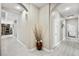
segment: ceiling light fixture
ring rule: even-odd
[[[70,10],[70,7],[66,7],[68,8],[65,8],[65,10]]]
[[[16,10],[17,8],[18,10],[22,8],[20,6],[16,6]]]

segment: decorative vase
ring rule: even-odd
[[[42,41],[40,40],[36,42],[36,46],[37,50],[42,50]]]

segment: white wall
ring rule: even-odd
[[[19,29],[20,29],[18,33],[19,37],[18,37],[21,42],[29,49],[35,48],[35,40],[33,30],[34,27],[37,22],[38,18],[38,8],[37,8],[31,4],[24,4],[28,10],[28,12],[24,11],[23,11],[22,15],[22,19],[19,20],[19,26],[20,24]],[[26,15],[25,14],[27,14],[27,18]],[[26,19],[25,20],[25,18],[26,18]]]
[[[27,19],[25,19],[26,12],[24,10],[18,19],[17,23],[18,21],[17,26],[17,38],[18,36],[17,40],[19,40],[23,45],[27,47],[28,44],[27,43],[28,39],[26,38],[29,37],[25,34],[27,34],[27,29],[28,31],[27,27],[28,29],[27,24]]]
[[[1,54],[1,2],[0,4],[0,56]]]
[[[56,47],[59,43],[60,41],[61,43],[61,21],[62,19],[57,11],[53,11],[51,15],[51,48],[52,48]]]
[[[30,33],[28,34],[32,35],[28,38],[30,38],[30,46],[31,44],[30,48],[35,48],[36,47],[35,43],[36,45],[35,39],[36,41],[34,34],[33,30],[34,30],[35,25],[38,21],[38,17],[39,9],[34,6],[31,4],[30,5],[30,9],[29,13],[30,11],[29,18],[30,18],[29,21],[29,26],[30,30],[29,28],[30,32],[29,30]]]
[[[44,7],[40,8],[39,15],[39,24],[43,27],[41,28],[43,31],[43,44],[44,48],[49,49],[49,4],[45,5]]]
[[[51,9],[50,7],[50,16],[49,14],[49,4],[47,5],[43,6],[45,7],[40,8],[39,15],[39,23],[41,24],[42,28],[41,28],[43,31],[43,42],[44,48],[49,49],[57,46],[57,44],[59,44],[63,38],[62,39],[62,34],[61,33],[63,32],[60,30],[64,30],[62,29],[61,28],[61,22],[63,19],[63,17],[62,19],[60,15],[57,11],[51,12],[55,6],[55,4],[50,5]],[[49,18],[50,17],[50,20]]]

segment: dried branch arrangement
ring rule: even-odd
[[[36,47],[38,50],[42,50],[43,45],[42,40],[43,39],[42,34],[42,30],[41,29],[43,28],[39,27],[39,25],[37,26],[35,26],[34,31],[34,33],[36,41]]]
[[[36,26],[35,25],[34,34],[37,41],[38,41],[42,40],[42,31],[40,27],[38,26],[40,25]]]

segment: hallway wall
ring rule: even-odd
[[[57,11],[53,11],[51,15],[51,48],[53,48],[57,46],[61,41],[62,40],[61,37],[62,36],[61,33],[62,32],[61,29],[61,22],[62,18],[61,17]]]
[[[42,27],[41,29],[43,30],[43,42],[44,48],[49,49],[49,4],[45,5],[44,7],[40,8],[39,15],[39,22]]]
[[[0,4],[0,56],[1,54],[1,2]]]
[[[37,25],[39,23],[42,28],[41,28],[43,31],[43,44],[44,48],[49,49],[49,4],[48,4],[43,7],[39,9],[31,4],[23,4],[27,7],[28,11],[29,12],[25,12],[25,10],[22,14],[22,20],[20,21],[21,23],[20,22],[21,33],[20,31],[21,35],[19,33],[19,40],[23,42],[22,43],[28,48],[31,49],[35,48],[35,43],[36,45],[35,41],[36,42],[33,31],[36,23]],[[25,18],[26,14],[25,16],[26,13],[28,17],[27,18],[26,20]]]
[[[28,12],[24,11],[22,13],[22,20],[21,18],[20,22],[19,26],[20,24],[19,29],[20,27],[19,35],[19,39],[28,49],[32,49],[35,48],[35,40],[33,30],[35,29],[33,29],[36,23],[37,23],[38,17],[38,8],[37,8],[31,4],[24,4],[28,10]]]
[[[31,4],[30,3],[30,8],[29,13],[30,11],[29,16],[29,26],[30,30],[29,28],[30,32],[29,30],[30,33],[28,33],[32,36],[28,38],[30,38],[30,44],[31,46],[29,47],[34,48],[36,48],[36,40],[34,34],[34,30],[35,26],[38,22],[39,17],[38,19],[39,11],[39,9]]]

